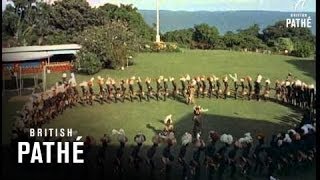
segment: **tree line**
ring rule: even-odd
[[[139,51],[143,44],[154,42],[155,30],[147,25],[142,16],[133,5],[125,5],[121,4],[121,7],[111,4],[105,4],[97,8],[92,8],[86,0],[71,0],[57,1],[50,5],[42,2],[25,0],[12,0],[13,4],[8,5],[2,16],[2,45],[9,47],[17,46],[46,45],[76,43],[82,45],[82,49],[77,55],[77,61],[76,66],[86,73],[92,74],[98,71],[102,68],[118,68],[124,65],[129,57],[133,56],[135,52]],[[133,64],[130,60],[129,64]]]
[[[134,6],[130,5],[122,5],[119,7],[115,5],[107,3],[97,8],[92,8],[86,0],[70,0],[56,1],[53,5],[49,5],[40,1],[20,0],[13,0],[11,4],[6,6],[6,10],[2,13],[2,46],[10,47],[15,46],[46,45],[75,43],[83,45],[77,56],[76,66],[78,70],[88,74],[93,74],[104,68],[118,69],[127,65],[133,64],[132,57],[138,52],[163,51],[162,45],[165,51],[175,52],[179,51],[175,44],[160,44],[161,47],[154,44],[155,38],[155,26],[151,27],[147,25],[142,16]],[[242,29],[235,32],[230,31],[223,35],[220,35],[216,27],[205,24],[200,24],[196,25],[192,28],[173,31],[162,34],[163,41],[177,43],[179,47],[203,49],[227,49],[238,50],[242,49],[253,50],[271,50],[275,52],[286,51],[292,55],[302,57],[307,57],[314,53],[315,49],[315,36],[311,33],[310,29],[304,28],[285,28],[285,22],[281,21],[260,31],[260,27],[256,24],[246,29]]]
[[[255,24],[245,29],[240,29],[235,32],[229,31],[222,35],[220,35],[218,29],[214,26],[210,26],[207,24],[200,24],[196,25],[192,28],[178,30],[167,32],[163,35],[165,41],[178,43],[181,47],[201,49],[223,49],[240,50],[245,49],[251,51],[261,50],[266,50],[274,52],[279,52],[288,54],[299,57],[310,57],[315,51],[315,37],[309,28],[286,28],[286,21],[280,21],[261,30],[259,25]]]

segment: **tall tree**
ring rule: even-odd
[[[209,48],[213,48],[215,45],[215,43],[219,36],[219,32],[217,28],[213,26],[212,27],[207,24],[200,24],[194,26],[193,40],[197,43],[201,45],[199,46],[203,45],[202,47],[206,49]]]

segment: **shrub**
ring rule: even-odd
[[[102,63],[99,59],[96,54],[90,52],[82,51],[82,50],[77,53],[77,57],[76,61],[77,61],[76,65],[76,69],[80,72],[85,73],[89,75],[95,74],[96,73],[100,71],[102,67]]]
[[[291,55],[298,57],[303,57],[301,58],[309,57],[313,54],[314,50],[314,48],[312,44],[307,42],[300,42],[295,44],[295,48],[291,53]]]

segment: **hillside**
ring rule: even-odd
[[[194,24],[205,23],[216,26],[219,30],[219,32],[223,34],[228,31],[234,31],[238,29],[245,28],[255,23],[260,25],[260,28],[264,28],[269,25],[271,25],[280,20],[284,20],[290,16],[291,12],[265,11],[221,11],[217,12],[201,11],[170,11],[164,10],[160,12],[160,22],[161,24],[160,29],[162,33],[173,30],[186,28],[193,27]],[[147,23],[152,26],[152,24],[156,22],[156,12],[153,10],[138,10],[142,15]],[[316,20],[315,13],[307,12],[311,15],[312,21],[312,31],[315,35],[316,29],[315,25]]]

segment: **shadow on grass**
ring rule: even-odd
[[[117,143],[113,143],[108,146],[105,151],[101,151],[101,146],[95,145],[85,151],[85,163],[77,165],[75,164],[17,164],[17,147],[2,146],[3,154],[4,158],[2,162],[5,179],[19,179],[23,178],[44,179],[74,179],[78,178],[83,179],[121,179],[117,175],[113,173],[113,163],[116,152],[119,147]],[[158,180],[165,179],[182,179],[182,168],[177,161],[177,157],[181,142],[181,136],[186,132],[191,132],[193,126],[192,113],[186,115],[181,119],[176,121],[175,127],[178,144],[172,148],[172,152],[175,158],[168,178],[161,170],[163,167],[161,160],[162,151],[165,146],[164,144],[160,144],[155,155],[154,159],[156,166],[155,171],[151,174],[151,170],[145,161],[147,157],[146,153],[150,146],[144,144],[140,153],[144,160],[141,164],[139,170],[129,165],[129,158],[134,146],[128,145],[125,146],[123,161],[124,171],[122,179],[146,179],[154,179]],[[208,143],[208,133],[211,129],[217,131],[221,134],[225,133],[232,134],[235,139],[243,137],[244,133],[251,132],[253,137],[258,133],[262,133],[266,135],[266,141],[270,140],[272,134],[285,131],[291,128],[285,120],[281,120],[280,124],[261,120],[250,119],[216,115],[208,115],[204,114],[203,119],[203,124],[202,137]],[[189,146],[187,150],[186,161],[189,162],[192,158],[192,153],[195,147]],[[200,179],[207,179],[207,171],[203,164],[200,173]],[[145,128],[151,129],[158,134],[161,130],[157,129],[148,123]],[[105,158],[99,163],[98,159],[103,156]],[[202,163],[204,159],[204,154],[202,152],[201,159]],[[229,175],[230,171],[227,168],[225,175]],[[237,179],[243,179],[237,172]],[[223,146],[219,141],[217,148]],[[147,137],[147,141],[150,141],[152,137]],[[253,178],[254,179],[261,179],[261,177]],[[282,118],[287,120],[287,117]],[[294,115],[292,118],[296,118]],[[43,157],[45,161],[45,155]],[[223,179],[229,179],[227,177]]]
[[[286,62],[293,65],[299,70],[303,72],[303,74],[312,78],[315,80],[316,72],[315,66],[316,64],[315,60],[308,60],[294,59],[290,59],[292,60],[287,60]]]

